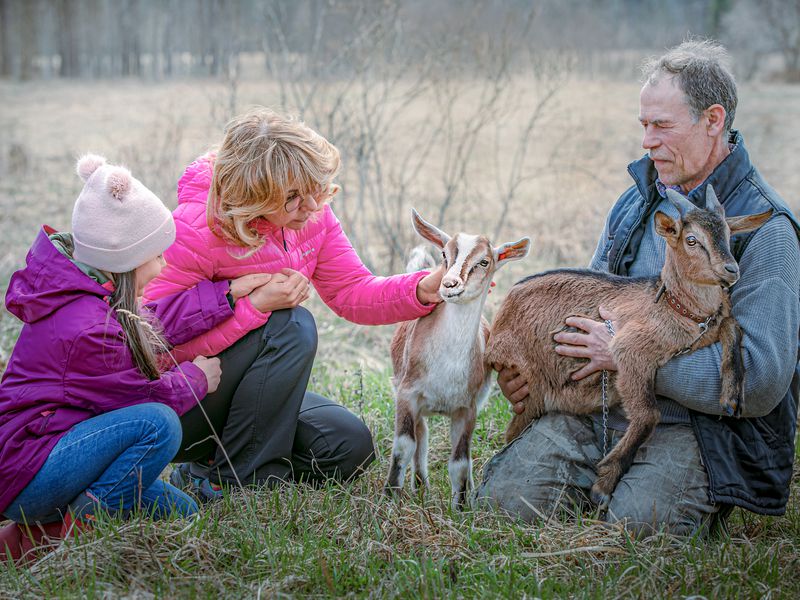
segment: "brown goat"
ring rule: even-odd
[[[629,421],[628,429],[613,450],[598,463],[597,479],[592,488],[592,500],[605,509],[618,482],[630,466],[639,447],[648,439],[660,419],[654,389],[656,370],[674,356],[721,341],[722,353],[722,386],[720,403],[729,415],[738,414],[743,400],[743,368],[740,347],[742,332],[731,313],[727,289],[739,279],[739,269],[730,251],[730,235],[756,229],[770,217],[771,212],[726,219],[722,208],[711,186],[707,186],[705,210],[696,207],[678,193],[668,189],[668,198],[681,214],[677,220],[658,210],[655,215],[656,232],[667,240],[664,266],[659,278],[626,278],[596,271],[564,269],[542,273],[525,279],[512,288],[495,317],[486,360],[496,366],[514,368],[527,379],[530,394],[523,413],[513,417],[506,432],[507,441],[513,440],[534,420],[547,411],[589,415],[602,407],[600,372],[574,382],[570,376],[585,364],[585,360],[556,354],[553,334],[566,330],[565,317],[580,315],[600,321],[599,305],[615,314],[617,331],[609,346],[618,371],[609,374],[608,406],[621,405]]]

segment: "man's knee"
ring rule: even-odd
[[[544,416],[492,458],[484,469],[483,481],[476,491],[477,502],[488,505],[526,521],[531,521],[540,516],[548,516],[558,505],[567,505],[584,502],[585,491],[591,486],[594,477],[591,462],[598,452],[591,424],[586,418],[557,414]]]
[[[675,498],[673,503],[663,499],[654,498],[652,494],[643,493],[640,497],[635,498],[625,495],[615,494],[610,503],[605,519],[607,523],[623,525],[627,531],[639,538],[659,532],[663,532],[681,536],[691,535],[706,528],[712,522],[716,508],[708,507],[702,510],[686,510],[685,506]]]
[[[708,477],[700,459],[699,449],[690,426],[673,425],[657,431],[646,444],[639,449],[634,463],[618,484],[611,498],[606,520],[613,523],[624,523],[627,529],[639,535],[645,535],[664,530],[677,535],[690,535],[706,527],[712,520],[719,507],[710,503],[708,492]]]

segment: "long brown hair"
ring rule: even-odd
[[[257,231],[249,223],[257,217],[264,217],[282,210],[289,185],[296,186],[301,193],[308,194],[323,190],[330,192],[322,198],[326,201],[339,189],[332,183],[340,168],[340,155],[335,146],[298,119],[281,115],[264,107],[257,107],[232,119],[226,126],[223,141],[215,153],[213,174],[207,207],[207,218],[209,227],[220,232],[225,240],[254,252],[263,242]]]
[[[117,319],[125,335],[125,342],[139,371],[150,380],[160,379],[160,370],[158,364],[158,350],[168,348],[160,332],[160,326],[155,318],[147,313],[143,314],[139,309],[139,301],[136,290],[136,274],[133,270],[119,274],[111,274],[115,289],[109,300],[110,307],[115,311]]]

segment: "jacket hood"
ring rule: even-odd
[[[49,315],[79,297],[88,293],[102,298],[109,295],[110,291],[86,274],[50,240],[49,235],[57,232],[45,225],[40,231],[26,257],[26,266],[12,275],[6,295],[6,309],[25,323],[33,323]],[[68,249],[64,236],[59,236],[56,241],[61,248]]]
[[[177,189],[178,204],[193,203],[206,204],[213,176],[213,162],[215,157],[215,153],[208,153],[199,157],[187,167],[178,182]]]
[[[205,220],[206,208],[213,177],[214,163],[216,155],[213,151],[199,157],[187,167],[178,182],[177,193],[179,208],[187,209],[186,205],[192,205],[188,209],[193,217]],[[260,235],[274,234],[282,229],[265,218],[259,217],[249,222],[250,226],[254,227]],[[214,231],[221,237],[221,233]]]

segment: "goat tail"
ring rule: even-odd
[[[406,264],[406,272],[413,272],[425,269],[430,270],[434,270],[437,265],[434,259],[428,251],[425,245],[418,245],[411,250],[408,256],[408,260]]]

